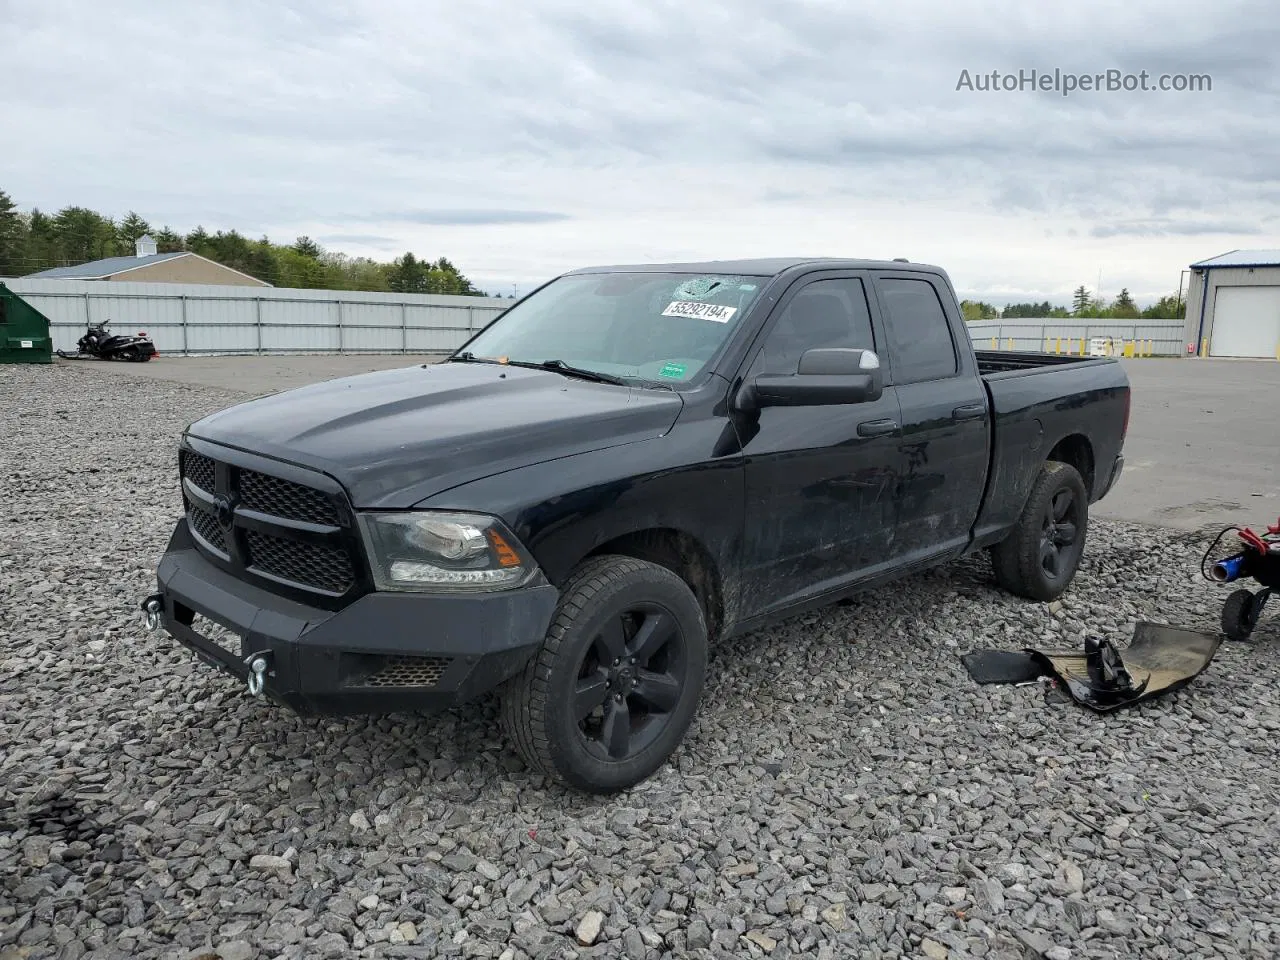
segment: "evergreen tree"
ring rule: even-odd
[[[26,226],[10,196],[0,189],[0,277],[9,277],[17,275],[22,272]]]
[[[127,255],[136,252],[136,240],[142,236],[151,234],[151,228],[147,221],[140,216],[136,212],[130,211],[117,227],[117,236],[122,255]]]
[[[1075,315],[1080,316],[1086,315],[1093,305],[1093,300],[1090,291],[1083,284],[1074,291],[1073,296],[1072,310]]]
[[[319,245],[305,235],[297,239],[291,248],[300,255],[314,259],[319,259],[323,252]]]
[[[1139,312],[1127,288],[1123,288],[1113,304],[1111,311],[1113,316],[1117,318],[1128,319],[1138,318]]]

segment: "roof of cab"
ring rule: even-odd
[[[902,260],[885,260],[833,258],[778,257],[734,260],[597,266],[586,267],[568,271],[569,275],[576,274],[610,272],[640,272],[711,273],[751,276],[771,277],[797,267],[809,267],[815,269],[879,270],[916,271],[943,273],[941,268],[929,264],[913,263]]]

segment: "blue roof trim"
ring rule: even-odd
[[[1264,249],[1242,250],[1236,249],[1205,260],[1190,264],[1191,268],[1254,267],[1265,267],[1280,266],[1280,249]]]

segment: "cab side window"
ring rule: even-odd
[[[894,349],[894,376],[898,385],[950,377],[958,372],[958,356],[949,324],[937,292],[932,283],[926,280],[891,278],[880,278],[878,282],[887,314],[888,330],[887,336]]]
[[[753,366],[753,374],[796,374],[801,354],[810,349],[828,347],[876,349],[865,288],[861,280],[854,278],[815,281],[801,288],[784,309],[769,332]]]

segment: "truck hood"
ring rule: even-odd
[[[593,383],[546,371],[477,363],[441,363],[375,372],[337,379],[247,401],[190,424],[189,436],[323,471],[344,485],[356,508],[406,508],[459,484],[541,462],[661,436],[671,428],[683,405],[674,391]]]

